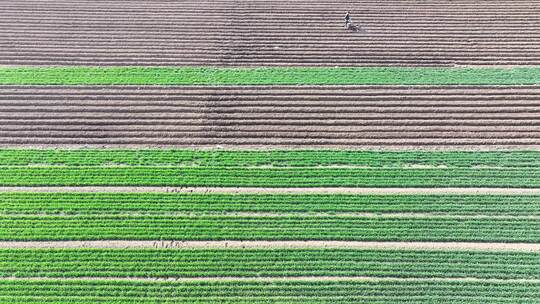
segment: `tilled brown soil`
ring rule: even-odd
[[[167,87],[105,86],[83,87],[11,86],[0,86],[0,146],[152,146],[188,146],[285,147],[430,147],[434,148],[447,146],[480,148],[535,148],[540,146],[540,86],[516,86],[512,87],[476,86],[407,87],[403,86],[252,86],[234,87]]]
[[[248,0],[147,1],[133,0],[115,1],[83,0],[0,0],[0,65],[196,65],[241,66],[446,66],[540,65],[540,4],[530,0],[520,1],[437,0],[433,1],[313,0]],[[345,31],[343,17],[346,10],[352,10],[353,22],[362,28],[356,33]]]

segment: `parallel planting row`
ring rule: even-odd
[[[77,150],[70,152],[50,150],[1,150],[0,155],[3,174],[0,178],[0,186],[169,186],[230,187],[500,187],[531,188],[540,187],[540,167],[537,163],[540,153],[532,151],[528,152],[474,153],[451,152],[415,153],[379,152],[287,151],[266,152],[262,151],[245,152],[232,152],[185,150]],[[134,158],[135,162],[120,161],[115,156]],[[425,162],[417,156],[428,158]],[[68,156],[63,160],[62,155]]]
[[[0,146],[95,147],[214,147],[218,145],[232,148],[245,147],[274,147],[291,148],[314,147],[427,148],[479,148],[527,149],[540,147],[539,101],[540,68],[499,69],[359,68],[275,68],[271,69],[167,68],[98,68],[88,67],[66,68],[0,68],[0,106]],[[134,85],[154,85],[142,87]]]
[[[209,0],[165,1],[9,0],[0,2],[0,145],[0,177],[0,303],[337,303],[540,303],[540,152],[532,151],[540,146],[540,67],[538,28],[540,4],[527,1],[354,1],[241,1]],[[452,150],[448,152],[373,152],[356,150],[370,148]],[[344,30],[343,14],[350,9],[359,32]],[[514,152],[455,152],[459,149],[503,149]],[[354,150],[288,150],[344,147]],[[22,149],[33,148],[82,148],[78,150]],[[398,196],[389,187],[410,191]],[[103,147],[143,149],[137,150],[108,150]],[[171,150],[147,150],[154,147],[175,147]],[[237,148],[265,148],[246,152]],[[234,148],[226,152],[215,147]]]
[[[0,176],[0,186],[181,186],[234,187],[375,187],[497,187],[534,188],[540,186],[540,168],[455,168],[451,169],[439,168],[422,169],[414,168],[398,169],[376,168],[255,168],[246,167],[202,168],[193,167],[181,168],[163,166],[111,167],[55,167],[47,166],[25,167],[15,167],[3,166],[2,170],[4,175]]]
[[[125,303],[167,301],[178,303],[373,303],[441,302],[450,303],[512,303],[518,301],[534,303],[540,293],[540,253],[523,251],[540,242],[538,195],[526,194],[523,188],[538,189],[540,154],[534,151],[492,152],[399,152],[304,150],[243,151],[175,149],[118,150],[100,149],[57,150],[37,149],[2,149],[0,153],[1,170],[0,185],[5,187],[0,199],[0,302],[18,303],[69,302],[91,303],[106,302]],[[506,188],[509,193],[502,195],[412,194],[408,195],[316,194],[264,194],[265,188],[251,194],[216,192],[205,194],[209,186],[275,187],[284,190],[288,187],[346,186],[355,187],[446,187],[453,186]],[[173,193],[85,192],[78,193],[54,186],[77,186],[71,190],[97,191],[92,186],[128,186],[125,191],[141,186],[195,186],[197,193]],[[387,241],[408,242],[465,242],[471,245],[469,249],[377,249],[376,245],[388,245]],[[349,241],[374,242],[364,249],[346,248]],[[319,249],[327,241],[345,241],[339,248]],[[102,249],[78,248],[93,240],[101,242]],[[296,241],[301,247],[288,248],[273,241]],[[120,240],[130,248],[112,248],[113,242]],[[258,249],[243,248],[246,240],[259,245]],[[216,247],[211,249],[204,246],[207,241],[215,241]],[[506,250],[497,249],[495,242],[509,245]]]
[[[222,215],[228,213],[255,213],[296,215],[306,213],[313,215],[322,215],[368,213],[395,215],[417,213],[437,215],[450,214],[460,216],[488,215],[501,216],[507,215],[516,216],[540,216],[540,195],[385,195],[308,194],[204,194],[182,193],[48,193],[0,192],[0,214],[5,215],[98,215],[102,214],[115,215],[157,215],[162,214],[195,215]]]
[[[0,65],[82,65],[151,66],[162,65],[273,66],[441,66],[540,65],[538,30],[538,3],[531,1],[438,1],[424,2],[391,0],[383,1],[362,0],[348,1],[288,1],[284,0],[262,1],[219,1],[213,0],[172,2],[163,0],[145,2],[130,0],[121,2],[66,0],[55,1],[17,0],[5,0],[0,3]],[[344,16],[346,10],[352,10],[353,21],[362,28],[355,33],[344,30]],[[207,10],[201,16],[201,8],[212,8]]]
[[[192,278],[211,277],[215,278],[260,277],[317,277],[322,278],[330,276],[386,278],[384,277],[409,278],[447,278],[509,279],[540,280],[540,253],[514,252],[438,251],[410,250],[363,250],[341,249],[0,249],[0,277],[33,278],[37,277],[60,278],[94,277],[107,278]]]
[[[418,195],[341,196],[301,194],[297,195],[185,194],[144,194],[136,196],[128,193],[81,194],[67,193],[5,193],[1,195],[0,240],[26,241],[67,240],[318,240],[377,241],[426,241],[539,242],[540,227],[537,215],[537,196],[521,196],[518,188],[515,193],[500,197],[487,195],[480,196]],[[3,174],[0,178],[0,186],[46,187],[55,186],[115,186],[274,187],[278,188],[297,187],[466,187],[535,188],[539,186],[540,154],[534,151],[512,152],[380,152],[358,151],[240,151],[200,150],[84,150],[0,150]]]
[[[283,240],[412,241],[467,241],[490,242],[525,242],[536,243],[540,242],[540,223],[538,218],[497,218],[487,217],[457,218],[448,216],[408,215],[393,217],[372,215],[346,216],[341,215],[329,216],[289,215],[239,215],[233,214],[220,216],[152,215],[132,215],[66,216],[60,215],[0,216],[0,240],[118,240]]]
[[[94,303],[111,302],[123,304],[167,302],[178,303],[228,303],[232,304],[279,303],[377,303],[409,303],[413,302],[428,303],[456,303],[483,304],[487,302],[496,304],[521,302],[528,303],[540,303],[540,284],[532,282],[501,282],[449,281],[433,279],[424,280],[418,279],[403,281],[395,279],[376,281],[349,280],[327,281],[300,280],[296,281],[284,280],[268,282],[258,282],[254,280],[241,281],[163,282],[140,282],[129,280],[89,280],[59,281],[43,279],[39,280],[16,280],[0,281],[0,302],[21,304],[50,302],[59,303]]]
[[[510,68],[492,67],[481,68],[379,67],[307,67],[297,68],[283,67],[221,68],[209,66],[197,67],[98,67],[94,66],[76,67],[26,67],[0,67],[0,84],[5,85],[146,85],[154,86],[159,85],[224,85],[332,85],[347,90],[346,85],[371,85],[375,86],[388,85],[496,85],[500,86],[519,85],[540,85],[540,67],[514,67]],[[139,87],[136,89],[153,92],[163,90],[168,91],[167,87]],[[220,89],[224,95],[227,90],[239,90],[232,87],[213,88],[199,87],[203,90]],[[472,87],[472,89],[504,89],[504,87]],[[256,87],[264,92],[273,91],[273,87]],[[120,87],[108,87],[109,90],[120,90],[126,88]],[[371,87],[357,87],[353,90],[372,89]],[[295,87],[280,88],[292,91]],[[183,87],[189,91],[197,88]],[[458,92],[460,87],[450,87]],[[56,87],[60,90],[66,87]],[[404,89],[396,86],[397,90]]]

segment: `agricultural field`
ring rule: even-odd
[[[0,68],[0,93],[3,97],[3,112],[0,116],[0,146],[51,147],[84,147],[89,145],[104,147],[226,147],[231,149],[246,148],[343,148],[440,149],[529,149],[539,147],[540,68],[502,69],[410,69],[366,68],[362,69],[318,68],[293,69],[289,68],[255,69],[133,68]]]
[[[532,1],[409,1],[205,0],[201,1],[9,0],[0,2],[0,303],[448,303],[540,303],[540,4]],[[343,15],[349,9],[359,32],[344,29]]]
[[[540,3],[528,0],[499,0],[495,1],[449,0],[417,1],[387,0],[383,1],[365,0],[342,1],[276,0],[233,1],[229,0],[146,1],[30,0],[5,0],[0,3],[0,36],[1,48],[0,65],[22,65],[161,66],[355,66],[489,66],[494,65],[523,66],[540,64],[538,27]],[[361,27],[361,32],[351,34],[343,30],[343,16],[348,9],[352,11],[353,21]]]
[[[305,303],[404,303],[412,300],[422,302],[490,303],[535,302],[540,292],[540,197],[539,185],[540,157],[538,151],[439,151],[286,150],[116,149],[19,149],[0,150],[3,174],[0,180],[0,301],[23,303],[60,302],[67,297],[72,301],[87,303],[113,300],[122,303],[144,302]]]

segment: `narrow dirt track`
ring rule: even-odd
[[[238,187],[230,188],[208,187],[185,187],[181,188],[173,187],[0,187],[0,192],[15,192],[58,193],[70,192],[91,193],[100,193],[104,192],[111,193],[192,193],[207,194],[214,193],[237,194],[346,194],[369,195],[540,195],[540,189],[534,188],[349,188],[345,187],[337,188],[248,188]]]
[[[381,147],[425,147],[438,148],[449,146],[479,149],[502,148],[534,148],[540,146],[540,86],[534,86],[345,86],[295,86],[177,87],[98,86],[88,87],[0,86],[0,147],[39,146],[47,147],[70,146],[163,146],[192,147],[228,145],[239,147]]]
[[[56,241],[0,242],[0,249],[52,249],[65,248],[63,249],[92,248],[125,249],[149,248],[170,249],[282,249],[286,248],[293,249],[373,249],[404,250],[460,250],[483,251],[511,251],[540,252],[540,244],[528,243],[485,243],[463,242],[378,242],[346,241],[225,241],[181,241],[167,240],[145,241],[111,240],[106,241]]]
[[[342,1],[300,0],[244,1],[232,0],[170,1],[160,0],[150,1],[130,0],[120,1],[72,0],[8,0],[0,2],[0,65],[174,65],[265,66],[495,66],[540,65],[540,4],[529,1],[464,1],[438,0],[429,2],[388,0],[384,1],[362,0]],[[353,21],[361,27],[361,31],[354,33],[345,30],[342,21],[345,10],[352,10]]]

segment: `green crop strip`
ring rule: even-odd
[[[168,149],[142,149],[134,150],[112,149],[78,149],[74,150],[54,149],[0,149],[0,165],[5,166],[44,166],[48,165],[73,167],[78,166],[145,166],[222,167],[252,167],[256,166],[273,167],[300,167],[345,166],[395,168],[422,166],[456,168],[480,167],[523,168],[540,167],[540,151],[467,152],[463,151],[439,152],[407,151],[400,152],[382,151],[312,150],[282,150],[256,151],[242,150],[238,151],[216,150]]]
[[[92,150],[0,150],[0,167],[4,173],[0,176],[0,186],[173,186],[248,187],[460,187],[540,187],[540,152],[392,152],[338,151],[226,151],[168,150]]]
[[[355,195],[333,194],[299,194],[295,195],[279,194],[203,194],[177,193],[13,193],[5,192],[0,194],[0,214],[9,215],[58,214],[81,215],[110,214],[166,214],[174,212],[196,214],[222,214],[228,212],[257,212],[298,214],[308,212],[318,212],[335,213],[342,212],[405,213],[457,214],[466,215],[476,214],[491,215],[540,215],[540,196],[534,195],[519,196],[515,195]]]
[[[0,84],[7,85],[162,85],[343,85],[347,84],[352,85],[513,85],[540,84],[540,67],[506,69],[502,68],[408,68],[386,67],[344,68],[287,68],[283,67],[263,68],[226,68],[204,67],[51,67],[28,67],[14,68],[2,67],[0,71]]]
[[[117,281],[62,281],[46,280],[26,281],[22,280],[0,281],[0,302],[13,304],[32,303],[114,303],[118,304],[149,303],[211,303],[234,304],[283,303],[308,303],[313,304],[334,303],[338,304],[397,303],[466,303],[470,304],[501,303],[540,303],[540,284],[523,282],[517,283],[472,282],[464,281],[448,282],[435,279],[404,281],[395,280],[377,281],[364,281],[278,282],[143,282]]]
[[[405,250],[283,249],[193,249],[187,250],[143,249],[3,249],[0,252],[0,277],[53,277],[57,278],[96,277],[231,277],[346,276],[396,277],[409,278],[461,278],[466,277],[508,279],[540,279],[540,253],[436,251]]]
[[[0,240],[119,240],[307,240],[394,241],[469,241],[492,242],[540,242],[540,223],[537,219],[521,218],[506,219],[488,218],[414,217],[401,217],[397,218],[375,217],[321,216],[316,217],[292,215],[287,217],[263,216],[164,216],[151,215],[145,216],[106,215],[84,216],[36,216],[0,216]]]
[[[359,168],[287,168],[283,169],[273,168],[181,168],[152,166],[150,167],[111,167],[107,168],[93,167],[0,167],[4,175],[0,176],[0,186],[179,186],[194,187],[198,186],[219,187],[273,187],[277,188],[288,187],[481,187],[522,187],[533,188],[540,187],[540,168],[483,169],[397,169],[377,168],[373,169]]]

